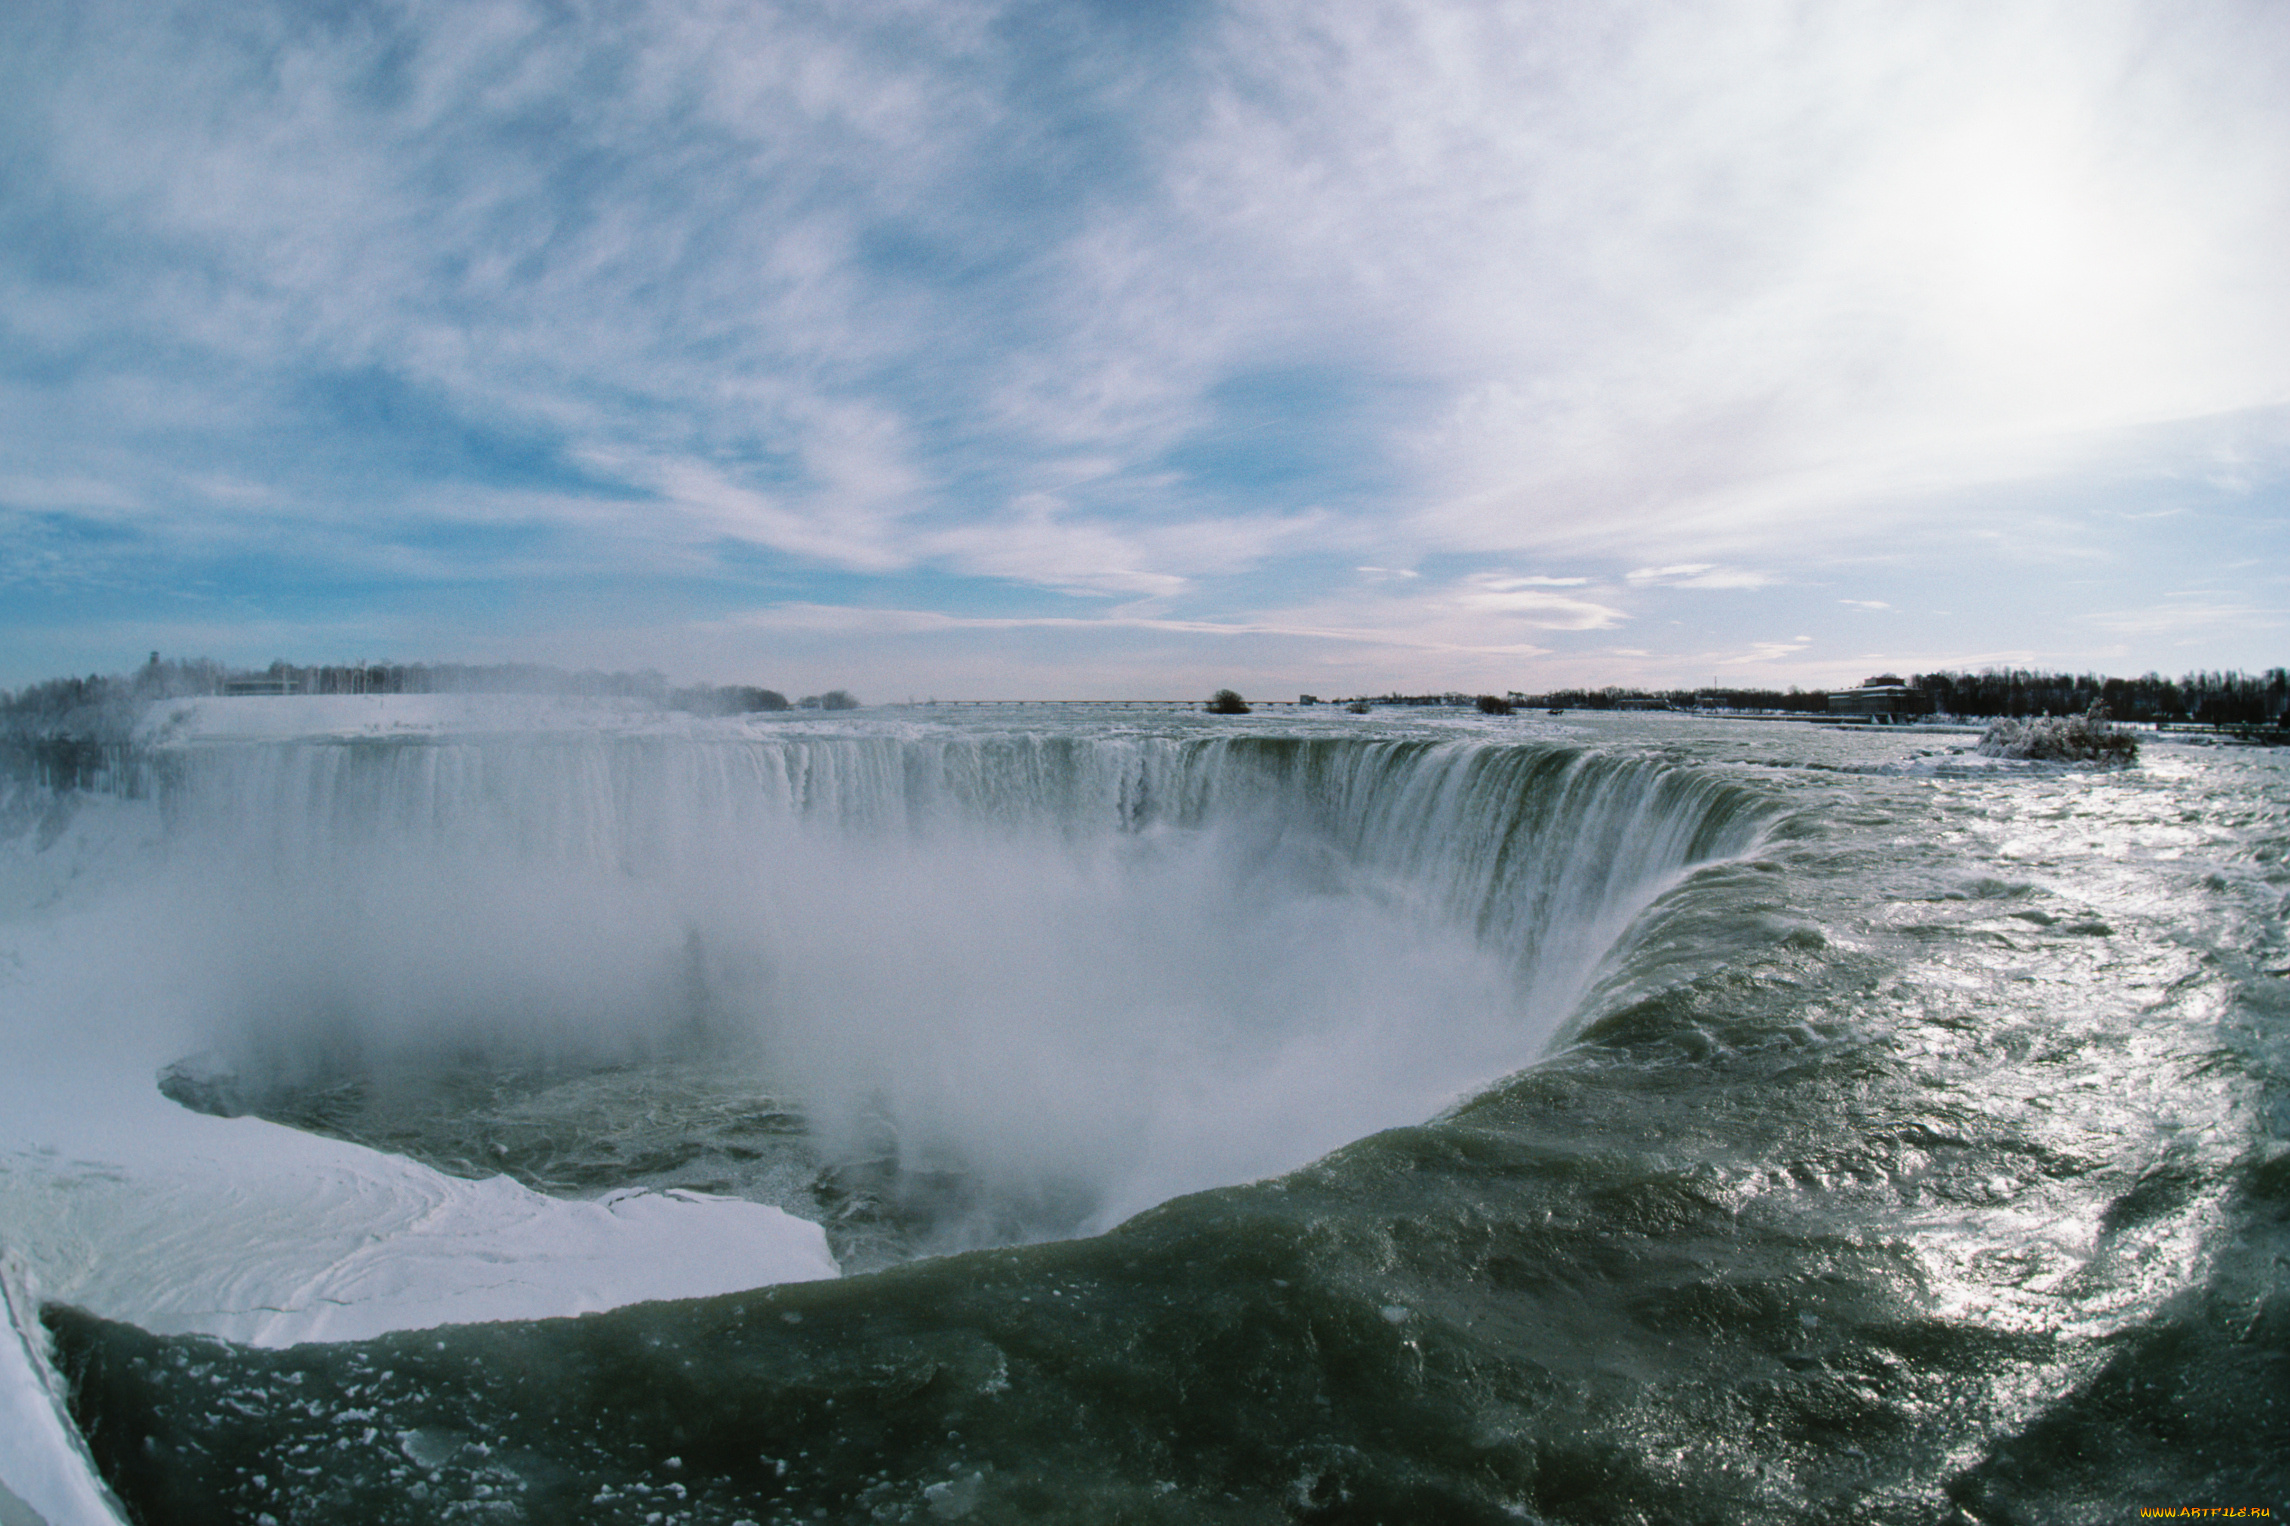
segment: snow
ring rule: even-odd
[[[137,740],[147,745],[208,744],[257,741],[419,739],[648,730],[686,720],[636,700],[499,694],[391,694],[371,695],[197,697],[151,704],[137,726]]]
[[[262,1346],[349,1339],[440,1324],[572,1315],[648,1299],[692,1297],[837,1274],[819,1226],[766,1206],[687,1193],[628,1193],[587,1202],[544,1197],[506,1178],[465,1181],[397,1156],[250,1118],[224,1119],[186,1111],[156,1091],[155,1071],[177,1053],[160,994],[128,980],[85,979],[70,932],[20,940],[0,1027],[10,1062],[0,1073],[0,1234],[37,1275],[43,1295],[162,1333],[199,1332]]]
[[[86,1005],[61,999],[30,960],[6,986],[0,1026],[11,1062],[0,1069],[0,1235],[20,1271],[9,1297],[12,1328],[0,1341],[0,1485],[48,1524],[113,1521],[39,1370],[28,1291],[160,1333],[196,1332],[260,1346],[347,1340],[449,1324],[571,1316],[646,1300],[696,1297],[838,1275],[820,1227],[763,1205],[684,1192],[624,1193],[589,1202],[548,1198],[507,1179],[457,1180],[402,1158],[252,1119],[220,1119],[181,1110],[154,1089],[154,1051]]]
[[[459,1181],[408,1161],[254,1120],[200,1119],[212,1127],[139,1132],[131,1146],[64,1151],[42,1144],[0,1160],[0,1220],[39,1278],[43,1295],[160,1333],[201,1333],[258,1346],[349,1340],[438,1325],[576,1315],[652,1299],[696,1297],[837,1274],[819,1227],[767,1206],[688,1193],[626,1193],[594,1201],[554,1200],[504,1178]]]
[[[720,716],[695,715],[632,698],[448,693],[367,695],[190,697],[151,703],[137,722],[133,739],[143,746],[163,749],[267,742],[490,741],[513,738],[648,737],[724,738],[765,734],[847,735],[858,729],[876,734],[914,728],[922,723],[879,711],[828,712],[799,710]]]
[[[261,1345],[347,1339],[438,1324],[573,1315],[641,1300],[698,1296],[837,1274],[820,1227],[767,1206],[688,1193],[625,1194],[587,1202],[546,1197],[505,1178],[462,1180],[401,1157],[251,1118],[224,1119],[185,1110],[156,1090],[156,1071],[196,1049],[211,1023],[185,973],[195,957],[160,926],[177,902],[139,899],[140,880],[93,876],[86,905],[67,885],[64,900],[0,925],[0,1243],[23,1256],[46,1296],[162,1333],[199,1332]]]
[[[45,1334],[36,1317],[37,1300],[29,1270],[14,1255],[0,1255],[0,1378],[0,1523],[14,1526],[122,1526],[123,1514],[98,1476],[84,1442],[62,1408],[61,1387],[48,1360]]]
[[[0,1332],[0,1524],[117,1522],[51,1390],[34,1296],[163,1333],[198,1333],[261,1346],[348,1340],[450,1324],[572,1316],[647,1300],[699,1297],[839,1274],[819,1226],[764,1205],[685,1192],[629,1192],[589,1201],[548,1198],[505,1178],[458,1180],[403,1158],[251,1118],[223,1119],[186,1111],[156,1091],[156,1071],[195,1049],[212,1023],[183,974],[197,954],[163,926],[169,903],[144,891],[146,867],[166,854],[152,806],[106,801],[41,849],[36,832],[0,842],[0,1253],[8,1257],[8,1330]],[[297,736],[331,727],[459,725],[460,695],[299,701],[268,700],[202,700],[155,718],[181,735],[223,739],[291,721]]]

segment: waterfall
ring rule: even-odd
[[[799,1104],[830,1157],[894,1157],[908,1174],[961,1178],[1000,1203],[998,1236],[1097,1227],[1173,1193],[1286,1169],[1373,1129],[1419,1120],[1538,1056],[1636,916],[1696,865],[1753,851],[1772,813],[1767,801],[1707,774],[1563,745],[1426,738],[883,728],[818,733],[728,727],[688,734],[203,743],[156,749],[146,768],[164,819],[181,914],[204,950],[216,1049],[290,1081],[379,1066],[611,1064],[703,1055],[752,1070]]]

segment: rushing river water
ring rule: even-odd
[[[745,1197],[824,1224],[845,1277],[547,1321],[460,1325],[273,1350],[147,1331],[59,1299],[44,1311],[76,1420],[108,1482],[141,1521],[2088,1522],[2178,1506],[2290,1508],[2290,756],[2151,743],[2137,767],[2101,772],[1973,759],[1968,735],[1642,716],[1422,720],[1309,713],[1240,719],[1031,709],[829,723],[709,723],[642,734],[401,740],[153,738],[137,774],[153,836],[137,851],[200,950],[205,1021],[160,1080],[171,1097],[577,1198],[637,1187]]]

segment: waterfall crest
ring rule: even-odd
[[[1374,1129],[1419,1120],[1537,1057],[1637,915],[1697,865],[1754,851],[1773,814],[1768,801],[1704,773],[1562,745],[1437,738],[895,729],[761,735],[731,727],[703,734],[201,744],[155,749],[145,765],[213,982],[214,1045],[238,1066],[301,1082],[347,1072],[476,1064],[573,1068],[677,1059],[747,1067],[802,1113],[826,1159],[888,1163],[899,1181],[956,1181],[994,1203],[978,1238],[1028,1238],[1102,1225],[1177,1192],[1282,1171]]]

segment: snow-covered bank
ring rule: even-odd
[[[156,1090],[156,1070],[179,1055],[199,1014],[171,990],[166,961],[129,958],[107,945],[138,920],[119,894],[92,914],[11,928],[0,1040],[10,1062],[0,1069],[0,1240],[25,1257],[44,1295],[158,1331],[197,1331],[263,1345],[346,1339],[433,1324],[570,1315],[645,1299],[695,1296],[837,1273],[819,1227],[763,1205],[687,1194],[626,1194],[591,1202],[547,1198],[506,1179],[459,1180],[398,1157],[249,1118],[218,1118],[184,1110]]]
[[[568,1316],[648,1300],[695,1297],[838,1274],[820,1227],[763,1205],[684,1193],[626,1193],[591,1202],[549,1199],[506,1179],[462,1181],[396,1157],[255,1120],[210,1118],[180,1109],[153,1089],[151,1057],[68,1003],[25,1001],[28,971],[16,971],[0,1032],[12,1058],[0,1072],[0,1242],[22,1262],[38,1295],[160,1332],[197,1332],[259,1345],[353,1339],[444,1324]],[[24,1341],[39,1334],[26,1308],[0,1348],[0,1485],[50,1526],[111,1520]],[[83,1048],[34,1036],[43,1018],[96,1040]]]
[[[121,1526],[123,1514],[98,1475],[83,1440],[65,1413],[62,1389],[47,1359],[45,1333],[37,1319],[37,1301],[29,1271],[13,1256],[0,1251],[0,1526]]]
[[[652,1299],[692,1297],[836,1275],[819,1228],[766,1206],[681,1193],[622,1194],[591,1203],[547,1199],[503,1178],[461,1182],[402,1160],[248,1119],[162,1118],[119,1097],[76,1129],[22,1128],[25,1087],[0,1087],[9,1147],[0,1157],[0,1226],[6,1226],[6,1330],[0,1330],[0,1522],[46,1526],[116,1526],[117,1519],[43,1359],[35,1299],[59,1300],[160,1332],[194,1331],[258,1345],[353,1339],[443,1324],[566,1316]],[[91,1093],[49,1073],[82,1103]]]
[[[632,730],[693,720],[635,700],[534,695],[464,694],[384,694],[368,695],[196,697],[158,702],[149,706],[136,728],[136,739],[146,745],[264,741],[418,739]]]
[[[445,1324],[569,1316],[647,1300],[696,1297],[838,1274],[820,1227],[765,1205],[688,1193],[625,1193],[590,1202],[548,1198],[507,1179],[461,1180],[395,1156],[249,1118],[225,1119],[186,1111],[156,1090],[157,1070],[194,1049],[214,1024],[217,985],[199,972],[218,957],[178,914],[205,881],[197,864],[174,862],[154,802],[84,800],[55,831],[27,829],[0,847],[0,1252],[18,1259],[0,1349],[0,1523],[113,1521],[40,1369],[33,1295],[164,1333],[195,1332],[262,1346],[351,1339]]]
[[[37,1275],[41,1294],[161,1333],[196,1332],[261,1346],[366,1338],[392,1330],[581,1314],[644,1300],[694,1297],[837,1274],[819,1227],[763,1205],[686,1193],[625,1193],[590,1202],[549,1199],[505,1178],[467,1182],[359,1146],[311,1137],[254,1119],[203,1119],[190,1131],[139,1129],[136,1119],[112,1116],[119,1140],[61,1150],[11,1128],[13,1150],[0,1161],[0,1223]]]

